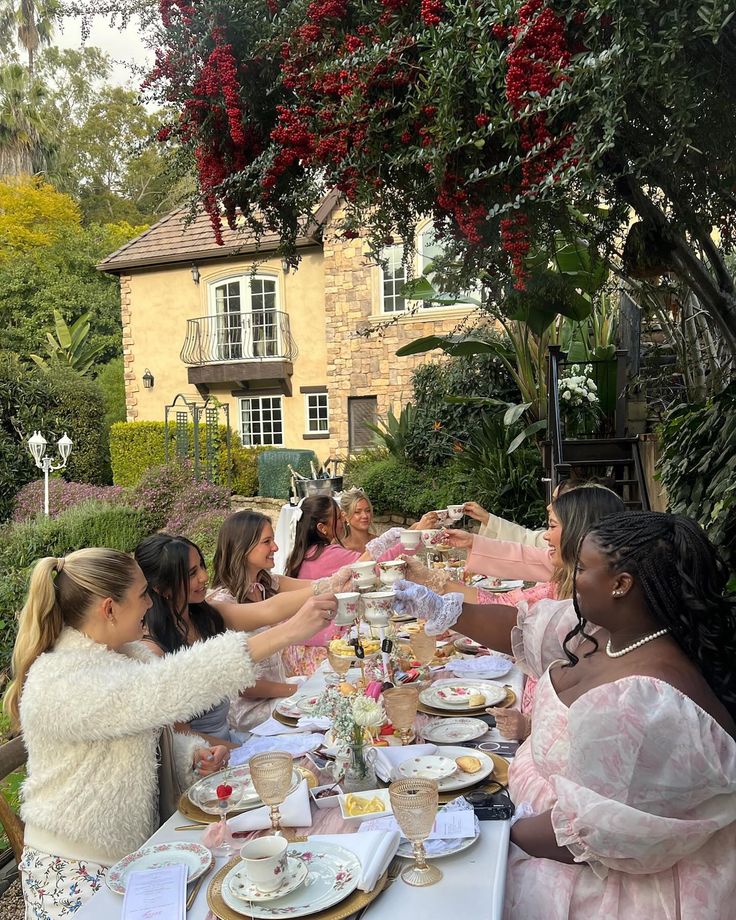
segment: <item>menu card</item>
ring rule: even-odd
[[[186,906],[187,865],[178,863],[160,868],[134,871],[128,873],[122,911],[122,920],[186,920]]]
[[[467,810],[439,811],[431,833],[426,839],[449,839],[475,837],[474,813],[472,809]],[[359,827],[359,832],[374,830],[382,830],[386,831],[395,830],[401,831],[401,829],[393,816],[364,820]],[[402,832],[402,837],[406,836]]]

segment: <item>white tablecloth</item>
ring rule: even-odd
[[[480,838],[471,849],[437,861],[444,874],[442,882],[427,888],[415,888],[396,880],[386,892],[382,893],[363,915],[364,920],[395,920],[396,916],[422,917],[426,920],[450,920],[457,917],[466,917],[475,920],[498,920],[502,917],[510,825],[508,821],[483,821]],[[102,890],[74,915],[75,920],[121,920],[122,898],[103,886]],[[201,830],[175,831],[175,827],[192,822],[177,812],[150,838],[149,843],[199,841],[202,835]],[[211,872],[187,915],[187,920],[205,920],[208,913],[206,892]],[[301,687],[304,694],[314,694],[325,686],[325,664]],[[523,673],[515,666],[502,680],[513,688],[520,704],[523,685]],[[499,740],[500,736],[495,728],[480,740]],[[219,859],[217,863],[218,870],[227,860]],[[346,830],[353,831],[353,826],[344,824]]]

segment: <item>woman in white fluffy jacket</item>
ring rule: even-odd
[[[147,583],[137,563],[127,554],[105,549],[82,549],[63,558],[45,558],[35,564],[13,654],[13,679],[5,696],[5,709],[22,730],[28,754],[28,777],[23,786],[21,814],[26,824],[21,870],[27,918],[51,920],[74,913],[99,887],[108,866],[142,845],[158,825],[157,747],[161,728],[186,719],[255,683],[255,662],[322,630],[335,615],[336,599],[331,595],[313,597],[290,619],[252,638],[230,631],[163,658],[150,660],[150,653],[140,645],[143,618],[151,603]],[[193,763],[204,755],[201,738],[175,735],[177,768],[184,783],[193,781]],[[227,752],[215,747],[209,751],[213,767]]]

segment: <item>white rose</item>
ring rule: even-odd
[[[593,393],[589,393],[587,399],[592,403],[596,402],[598,401],[597,396]]]
[[[597,386],[594,381],[590,380],[588,382],[588,388],[593,392],[597,392]]]
[[[569,391],[565,391],[562,395],[563,400],[564,399],[569,400],[573,397],[571,397],[571,393]]]

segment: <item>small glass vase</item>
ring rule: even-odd
[[[347,762],[344,776],[342,781],[342,785],[345,792],[352,792],[375,789],[377,785],[377,780],[373,765],[375,750],[364,743],[361,730],[361,737],[357,738],[355,732],[349,746],[349,758]]]

